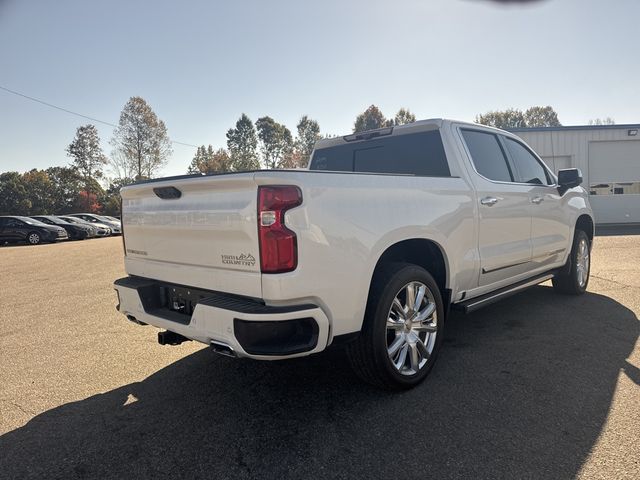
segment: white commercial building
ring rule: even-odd
[[[630,125],[606,125],[527,128],[509,130],[529,144],[555,173],[564,168],[579,168],[582,172],[584,181],[583,185],[590,193],[590,199],[597,225],[640,223],[640,123]]]

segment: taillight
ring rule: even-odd
[[[295,186],[259,186],[258,191],[258,225],[261,271],[265,273],[282,273],[294,270],[297,266],[297,243],[296,234],[285,226],[285,212],[302,204],[302,194],[299,188]]]

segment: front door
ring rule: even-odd
[[[555,184],[555,180],[537,157],[521,142],[503,135],[502,139],[509,157],[516,181],[527,186],[531,207],[531,215],[532,269],[541,268],[561,261],[570,245],[572,226],[567,217],[567,208],[562,206],[562,199]]]

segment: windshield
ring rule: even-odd
[[[68,225],[69,223],[64,220],[54,216],[42,216],[38,218],[41,218],[45,219],[57,225]]]
[[[29,217],[17,216],[13,218],[15,218],[20,220],[27,224],[31,225],[42,226],[47,226],[47,224]]]

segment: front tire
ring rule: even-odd
[[[566,264],[562,271],[551,280],[555,291],[565,294],[578,295],[585,293],[588,285],[590,269],[590,259],[591,243],[587,234],[581,230],[576,230],[575,233],[572,249]]]
[[[27,236],[27,242],[32,245],[36,245],[40,244],[42,240],[41,235],[37,232],[33,231],[35,232],[30,232]]]
[[[358,338],[347,346],[347,352],[352,366],[357,375],[366,382],[379,387],[392,390],[400,390],[412,388],[424,380],[434,365],[443,337],[444,315],[444,306],[438,285],[433,278],[425,269],[412,264],[396,263],[384,267],[376,273],[372,284],[362,331]]]

